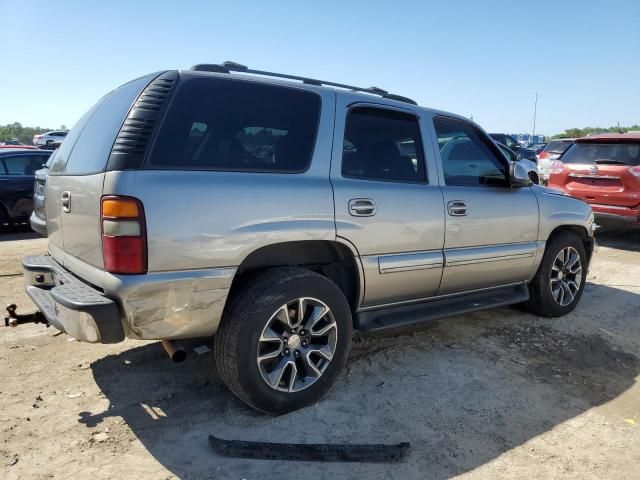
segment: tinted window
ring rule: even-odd
[[[3,157],[4,164],[6,173],[9,175],[33,175],[35,171],[41,168],[47,160],[47,156],[37,155],[20,155],[13,157]]]
[[[151,78],[148,76],[137,79],[122,86],[112,92],[101,101],[93,114],[87,122],[71,151],[66,162],[65,175],[78,175],[94,173],[104,171],[111,149],[121,126],[132,104],[142,90],[149,82]],[[66,144],[71,140],[72,135],[62,143],[60,157]]]
[[[562,153],[566,151],[573,143],[574,142],[567,141],[561,142],[563,141],[552,141],[545,147],[544,151],[546,151],[556,153]]]
[[[445,184],[450,185],[471,186],[490,185],[505,185],[507,181],[507,162],[500,159],[502,155],[480,130],[473,126],[462,121],[440,117],[433,120],[438,140],[445,178]]]
[[[415,116],[390,110],[374,108],[356,108],[349,111],[346,123],[342,162],[342,176],[378,180],[410,182],[422,182],[426,180],[422,142],[420,137],[418,121]]]
[[[640,165],[640,144],[632,143],[614,143],[610,144],[596,143],[575,143],[561,158],[562,163],[583,164],[622,164],[634,166]]]
[[[147,168],[273,172],[302,172],[308,168],[313,152],[320,111],[320,97],[314,93],[296,89],[243,81],[208,78],[192,78],[181,82],[160,129],[151,155],[147,163]]]

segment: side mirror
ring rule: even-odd
[[[521,187],[525,187],[531,185],[531,180],[527,168],[518,162],[511,162],[509,174],[510,186],[514,188]]]
[[[517,155],[516,153],[516,161],[518,161],[522,160],[522,156],[519,152]]]

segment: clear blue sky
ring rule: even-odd
[[[539,92],[537,131],[552,134],[573,127],[640,124],[640,0],[519,2],[501,1],[313,1],[139,1],[135,0],[65,1],[0,0],[0,44],[4,53],[0,68],[0,124],[17,121],[30,126],[69,126],[104,93],[139,75],[163,69],[187,68],[196,63],[232,60],[254,67],[365,86],[374,85],[415,99],[421,104],[470,116],[490,131],[531,132],[534,95]]]

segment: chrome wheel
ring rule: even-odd
[[[571,247],[565,247],[557,255],[553,263],[550,278],[550,285],[552,296],[559,305],[564,307],[572,303],[580,288],[582,280],[582,266],[579,254],[575,248]]]
[[[297,392],[310,386],[322,376],[334,356],[338,334],[336,321],[329,307],[321,301],[313,298],[304,297],[292,300],[281,306],[269,319],[260,336],[257,349],[257,365],[262,378],[269,387],[282,392]]]

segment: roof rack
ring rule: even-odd
[[[238,72],[299,81],[306,84],[321,86],[329,86],[341,88],[353,91],[368,93],[381,96],[390,99],[412,104],[417,106],[417,102],[409,98],[403,96],[392,94],[380,88],[374,86],[366,88],[359,87],[343,84],[304,77],[278,73],[250,69],[244,65],[229,61],[226,61],[221,64],[197,64],[190,68],[194,71],[200,71],[222,73]]]

